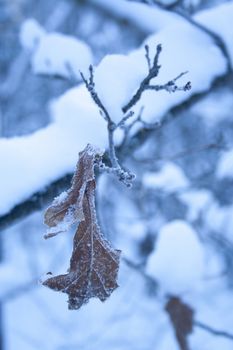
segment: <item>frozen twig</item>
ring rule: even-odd
[[[187,82],[185,85],[180,87],[176,85],[176,81],[188,72],[183,72],[173,79],[164,84],[160,85],[151,85],[151,80],[158,76],[161,65],[159,65],[159,60],[160,54],[162,50],[162,45],[158,44],[156,49],[156,53],[153,59],[153,64],[150,55],[149,46],[145,44],[145,56],[147,61],[148,67],[148,74],[142,81],[138,89],[131,99],[122,109],[124,113],[128,112],[140,99],[144,91],[149,90],[153,90],[157,91],[164,90],[168,91],[169,93],[174,92],[179,90],[183,91],[187,91],[191,89],[191,82]]]
[[[111,167],[104,166],[104,163],[100,164],[100,168],[116,175],[120,181],[124,183],[127,187],[131,187],[133,181],[135,177],[135,175],[129,171],[123,169],[118,160],[116,155],[114,141],[114,131],[134,114],[130,112],[116,125],[111,118],[107,110],[100,99],[95,89],[94,77],[94,73],[93,66],[90,66],[89,69],[90,75],[88,80],[84,77],[83,73],[80,73],[83,80],[85,84],[87,89],[91,95],[92,99],[99,108],[101,115],[107,123],[108,136],[109,152],[109,156],[111,164]]]
[[[144,109],[144,106],[142,106],[139,111],[138,115],[137,116],[131,123],[127,125],[125,124],[121,126],[124,131],[124,137],[122,142],[121,145],[122,149],[126,145],[129,139],[130,133],[135,124],[140,123],[144,130],[151,130],[159,127],[162,124],[158,121],[151,123],[145,122],[142,118],[143,113]]]
[[[125,126],[127,121],[135,114],[130,110],[140,99],[144,91],[149,90],[153,90],[157,91],[161,90],[165,90],[169,92],[174,92],[179,90],[186,91],[191,89],[191,83],[189,82],[184,85],[186,86],[178,87],[175,82],[188,72],[180,73],[178,76],[162,85],[150,85],[152,79],[158,76],[161,67],[159,64],[159,59],[162,48],[161,44],[157,45],[157,46],[153,61],[151,58],[148,44],[145,47],[145,55],[148,65],[148,75],[144,78],[136,92],[127,104],[122,109],[123,113],[125,114],[118,124],[114,123],[109,113],[99,97],[95,88],[94,75],[94,70],[91,64],[89,68],[89,79],[86,78],[82,72],[80,72],[83,81],[93,100],[98,107],[101,115],[107,123],[109,151],[109,156],[111,163],[112,172],[117,175],[119,180],[130,188],[135,177],[135,175],[130,172],[123,169],[118,160],[116,155],[114,141],[114,133],[117,128]],[[128,129],[126,125],[126,135],[128,138],[129,131],[135,123],[139,121],[143,124],[140,114]]]
[[[134,112],[133,111],[129,111],[129,113],[124,116],[117,125],[117,127],[124,127],[127,120],[134,116]]]
[[[94,72],[93,67],[94,66],[90,65],[89,69],[90,77],[89,75],[89,80],[87,80],[82,72],[80,72],[82,79],[94,102],[99,107],[101,116],[103,117],[108,124],[108,128],[114,130],[115,126],[115,125],[111,119],[109,114],[107,110],[103,104],[102,103],[95,89],[94,76]]]
[[[148,67],[149,69],[148,74],[142,81],[138,89],[131,99],[130,100],[122,109],[124,113],[128,112],[140,99],[143,93],[149,85],[151,80],[156,77],[158,76],[159,71],[161,67],[158,63],[159,57],[162,50],[162,48],[161,44],[158,44],[156,49],[156,53],[153,61],[153,65],[151,67],[151,60],[149,56],[149,48],[147,45],[145,46],[146,54],[146,58],[148,63]]]
[[[170,93],[178,91],[187,91],[191,89],[191,82],[187,82],[184,86],[179,86],[174,83],[184,75],[188,73],[186,72],[180,73],[177,77],[172,80],[171,80],[165,84],[161,85],[149,85],[144,89],[158,91],[165,90]]]

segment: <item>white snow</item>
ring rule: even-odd
[[[221,156],[217,165],[217,167],[216,174],[219,179],[229,178],[233,178],[233,149],[229,149],[231,150],[224,152]]]
[[[184,221],[180,220],[175,220],[163,226],[159,232],[157,243],[154,251],[149,258],[146,271],[152,276],[157,279],[162,289],[168,293],[175,294],[180,294],[192,290],[195,286],[200,281],[203,276],[204,270],[204,254],[202,245],[198,237],[197,233],[193,230],[191,226]]]
[[[223,206],[219,206],[221,205],[217,202],[215,200],[205,213],[204,220],[205,218],[205,223],[209,231],[215,232],[220,235],[227,238],[229,241],[233,241],[233,235],[232,237],[233,227],[233,205]]]
[[[187,191],[184,192],[179,194],[179,198],[182,202],[188,206],[187,220],[189,221],[193,221],[197,220],[201,213],[205,211],[210,205],[213,201],[213,196],[210,191],[209,191],[205,189],[195,190],[196,189]]]
[[[81,80],[80,71],[87,74],[89,66],[93,63],[93,56],[89,46],[77,38],[57,32],[47,33],[35,19],[28,19],[22,25],[20,33],[20,39],[22,46],[32,51],[31,63],[34,73],[39,74],[46,74],[57,75],[72,79]]]
[[[70,36],[59,33],[52,33],[48,34],[41,38],[38,45],[32,58],[32,66],[35,73],[56,75],[60,75],[71,79],[73,74],[77,80],[80,80],[80,71],[87,73],[90,65],[93,61],[92,53],[89,47],[85,43],[78,39]],[[67,68],[67,64],[69,68],[71,69]]]
[[[173,192],[181,190],[187,188],[189,185],[189,181],[185,175],[182,169],[177,165],[171,162],[167,162],[162,165],[162,166],[160,170],[156,172],[148,172],[143,175],[142,184],[147,188],[157,188],[167,192]]]
[[[20,30],[20,41],[22,46],[28,49],[33,50],[35,49],[39,42],[46,34],[46,32],[42,27],[35,19],[31,18],[23,22],[23,23]]]

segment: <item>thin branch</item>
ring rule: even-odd
[[[191,88],[191,82],[187,82],[184,86],[177,86],[175,83],[175,81],[185,74],[187,73],[181,73],[179,76],[170,81],[165,84],[159,85],[150,85],[146,87],[145,86],[145,90],[151,90],[158,91],[165,90],[170,93],[178,91],[189,91]]]
[[[134,112],[133,111],[129,111],[129,113],[124,116],[121,120],[116,126],[118,128],[124,127],[127,120],[134,116]]]
[[[93,67],[94,66],[90,65],[89,70],[90,74],[89,81],[86,79],[82,72],[80,72],[81,77],[95,104],[99,107],[101,116],[105,119],[106,122],[110,125],[111,125],[112,130],[114,128],[114,124],[110,117],[110,116],[107,110],[103,104],[102,103],[96,91],[95,90],[95,86],[94,79],[93,75],[94,75]]]
[[[81,72],[80,74],[83,80],[89,93],[90,93],[93,100],[100,110],[100,113],[103,117],[107,123],[108,136],[109,152],[109,156],[111,164],[111,172],[115,174],[121,182],[122,182],[128,187],[132,187],[132,182],[135,178],[135,175],[129,171],[124,169],[119,163],[116,154],[114,142],[114,133],[117,128],[134,114],[132,112],[128,113],[120,122],[119,124],[115,124],[111,118],[107,110],[100,99],[95,89],[94,77],[94,73],[93,66],[89,67],[90,76],[88,81]],[[104,167],[102,163],[101,169],[109,169],[109,167]]]
[[[89,70],[90,74],[89,81],[85,78],[82,72],[80,72],[82,79],[85,84],[87,89],[96,105],[99,107],[101,116],[103,116],[103,117],[107,123],[108,132],[109,152],[110,160],[113,168],[120,168],[117,157],[116,156],[113,136],[114,138],[114,130],[116,129],[116,125],[115,124],[112,120],[107,110],[101,101],[95,89],[94,76],[94,72],[93,67],[94,66],[90,65]]]
[[[128,125],[124,124],[123,126],[124,132],[124,136],[123,140],[121,144],[121,147],[124,148],[126,146],[129,136],[131,130],[136,123],[141,122],[142,122],[141,120],[142,114],[144,110],[144,106],[142,106],[139,111],[138,116]]]
[[[202,329],[215,336],[223,337],[228,339],[232,341],[233,341],[233,333],[230,333],[222,330],[218,330],[206,324],[196,320],[195,322],[194,320],[194,325],[197,327]]]
[[[142,94],[149,85],[150,81],[157,76],[161,67],[158,63],[159,57],[162,50],[162,48],[161,44],[158,44],[156,49],[156,53],[153,61],[153,65],[151,67],[151,62],[149,56],[149,47],[147,46],[145,47],[146,53],[146,58],[148,63],[149,69],[148,75],[143,79],[138,89],[131,99],[130,100],[121,110],[125,113],[129,111],[140,99]]]
[[[145,45],[145,49],[146,53],[145,56],[147,61],[148,67],[149,72],[151,69],[151,62],[149,54],[149,46],[147,45]]]
[[[169,93],[174,92],[179,90],[182,91],[187,91],[191,89],[191,82],[187,82],[184,86],[178,87],[175,82],[188,72],[183,72],[173,79],[164,84],[160,85],[150,85],[151,80],[157,77],[160,69],[161,65],[158,64],[160,55],[162,48],[161,44],[159,44],[156,49],[156,53],[153,60],[153,65],[151,65],[151,60],[149,52],[149,47],[147,44],[145,47],[145,51],[146,51],[145,55],[149,69],[148,74],[143,80],[140,85],[138,89],[131,99],[122,109],[124,113],[128,112],[140,99],[144,91],[148,90],[152,90],[156,91],[165,90],[169,92]]]

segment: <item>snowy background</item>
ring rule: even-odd
[[[233,350],[233,73],[233,1],[215,0],[128,1],[124,0],[55,0],[35,2],[28,0],[4,1],[0,1],[0,194],[0,350],[7,350],[70,350],[74,349],[91,350]],[[89,142],[103,148],[108,148],[106,124],[82,82],[79,71],[87,75],[89,65],[94,64],[96,89],[113,120],[117,123],[123,116],[122,109],[136,91],[148,70],[144,46],[149,45],[151,58],[160,42],[163,48],[160,58],[161,69],[155,84],[163,84],[185,71],[189,72],[179,80],[179,86],[191,80],[192,89],[186,92],[146,91],[133,109],[136,115],[143,109],[141,122],[134,123],[126,139],[122,130],[118,130],[115,139],[120,162],[137,175],[132,189],[128,189],[113,176],[104,173],[97,178],[97,206],[99,219],[103,232],[116,249],[122,249],[122,259],[118,278],[120,286],[104,304],[94,299],[77,311],[67,310],[66,294],[56,293],[42,286],[39,281],[46,272],[62,273],[66,271],[71,253],[73,232],[44,241],[43,212],[53,198],[68,186],[80,152]],[[194,311],[192,332],[188,335],[185,345],[180,344],[165,306],[171,296],[178,297]]]

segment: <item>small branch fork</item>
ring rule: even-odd
[[[84,74],[80,72],[83,81],[93,100],[98,107],[101,115],[107,123],[109,151],[109,156],[111,164],[111,167],[104,164],[101,159],[98,159],[97,165],[103,170],[116,175],[120,181],[124,183],[127,187],[131,187],[132,183],[136,176],[128,170],[123,169],[119,162],[115,152],[114,137],[114,132],[119,128],[123,128],[125,131],[125,138],[128,137],[129,131],[136,122],[143,122],[141,117],[143,109],[142,108],[138,116],[130,125],[126,125],[126,123],[130,118],[134,116],[134,112],[131,109],[140,99],[144,91],[149,90],[159,91],[164,90],[170,93],[177,91],[187,91],[191,89],[191,83],[187,82],[184,86],[177,86],[175,82],[188,72],[183,72],[173,79],[162,85],[155,85],[151,84],[151,80],[157,77],[161,67],[158,62],[162,48],[161,44],[157,45],[155,56],[151,59],[148,45],[145,46],[145,55],[148,66],[148,74],[142,81],[137,91],[126,105],[122,109],[124,116],[117,125],[113,120],[99,97],[95,88],[94,75],[94,70],[92,64],[89,68],[89,79],[85,78]]]
[[[83,73],[80,73],[88,91],[89,91],[93,100],[99,108],[101,115],[107,123],[108,134],[109,152],[109,156],[111,163],[111,167],[105,165],[102,161],[102,159],[98,159],[97,165],[98,165],[100,169],[107,171],[109,173],[115,173],[118,178],[121,181],[128,187],[131,187],[132,182],[136,176],[129,171],[123,169],[119,163],[116,155],[114,143],[114,134],[115,130],[119,127],[120,123],[122,123],[130,117],[130,115],[126,116],[121,120],[119,124],[115,124],[111,118],[107,110],[102,103],[95,90],[94,75],[93,68],[91,65],[89,69],[90,73],[89,81],[84,77]]]
[[[159,58],[162,51],[162,44],[158,44],[156,50],[154,58],[152,63],[151,61],[150,54],[148,45],[145,45],[145,52],[146,50],[145,56],[147,61],[148,67],[148,74],[143,80],[140,85],[138,89],[131,99],[122,109],[124,113],[128,112],[140,99],[144,91],[149,90],[154,90],[156,91],[165,90],[171,93],[179,90],[182,91],[187,91],[191,89],[191,82],[187,82],[185,85],[180,87],[176,85],[176,81],[188,72],[183,72],[173,79],[162,85],[150,85],[152,79],[157,77],[159,73],[161,66],[158,62],[159,62]]]

